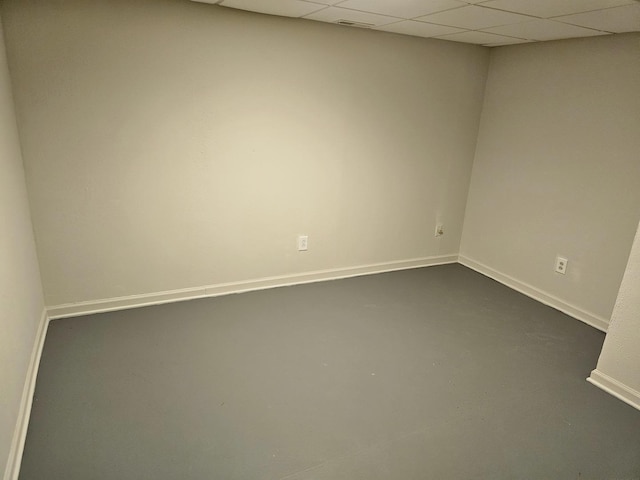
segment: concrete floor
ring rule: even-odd
[[[598,358],[604,334],[459,265],[450,265],[283,288],[56,321],[51,322],[41,363],[20,480],[262,479],[303,480],[462,479],[640,479],[640,412],[584,381]]]

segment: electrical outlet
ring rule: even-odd
[[[306,235],[300,235],[299,234],[297,243],[298,245],[298,251],[307,251],[308,249],[308,236]]]
[[[556,260],[555,267],[555,271],[556,273],[565,274],[566,272],[567,267],[568,263],[568,259],[557,255]]]
[[[444,235],[444,231],[443,226],[442,224],[437,224],[435,228],[435,237],[439,237],[443,235]]]

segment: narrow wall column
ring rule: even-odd
[[[609,330],[606,337],[596,370],[594,370],[588,380],[636,408],[640,409],[640,225],[639,225],[627,266],[615,305]]]

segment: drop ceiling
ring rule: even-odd
[[[331,23],[337,23],[408,35],[483,45],[488,47],[522,43],[640,31],[640,2],[635,0],[294,0],[192,0],[216,5],[266,14],[300,18]]]

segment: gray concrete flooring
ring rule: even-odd
[[[40,368],[20,480],[262,479],[293,480],[476,479],[640,479],[640,412],[584,381],[595,365],[604,337],[603,333],[507,288],[458,264],[304,285],[54,321],[50,324]]]

